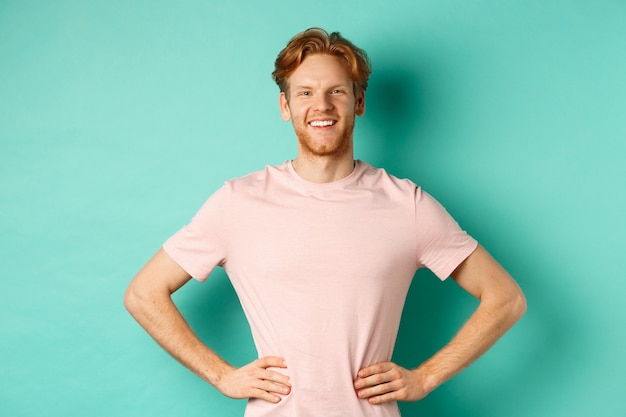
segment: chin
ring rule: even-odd
[[[316,140],[311,137],[308,132],[296,131],[300,148],[304,154],[319,157],[327,157],[332,156],[337,157],[345,155],[351,148],[351,144],[352,142],[350,137],[342,136],[324,140]]]
[[[310,142],[302,142],[301,140],[300,145],[301,150],[306,154],[317,157],[339,157],[344,155],[351,149],[350,142],[344,142],[329,144],[314,144]]]

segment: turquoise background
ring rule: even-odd
[[[3,1],[0,9],[0,416],[239,416],[246,402],[227,399],[174,361],[153,342],[122,308],[122,296],[128,281],[168,236],[189,220],[205,199],[227,179],[295,157],[295,141],[290,125],[281,121],[277,105],[278,92],[270,77],[275,56],[293,34],[313,25],[339,31],[369,52],[373,65],[366,115],[356,123],[356,157],[418,182],[438,199],[517,279],[528,297],[528,313],[517,326],[473,366],[419,403],[401,404],[405,416],[622,416],[626,408],[625,264],[626,52],[626,1],[457,1],[445,0],[288,2],[284,1],[54,1]],[[450,338],[477,303],[449,282],[439,283],[429,271],[419,271],[411,289],[394,359],[405,366],[416,366]],[[226,276],[219,270],[205,285],[193,281],[174,296],[202,339],[235,364],[248,363],[255,353],[246,322]]]

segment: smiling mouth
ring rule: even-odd
[[[336,122],[335,120],[316,120],[309,122],[309,125],[313,127],[325,127],[332,126],[337,123]]]

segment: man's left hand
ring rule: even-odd
[[[417,370],[408,370],[391,362],[385,362],[373,365],[360,370],[354,382],[354,386],[359,398],[366,399],[372,404],[379,404],[394,401],[416,401],[425,397],[428,393],[424,388],[423,380],[419,375]]]

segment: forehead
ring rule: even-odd
[[[291,87],[306,86],[312,86],[330,84],[351,84],[352,80],[347,62],[340,57],[326,54],[315,54],[306,57],[291,75],[288,80]]]

